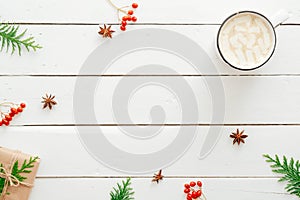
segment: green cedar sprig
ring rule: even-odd
[[[299,159],[296,163],[292,157],[289,162],[285,156],[283,156],[283,160],[282,163],[279,159],[278,155],[275,155],[275,159],[272,158],[268,155],[262,155],[266,158],[267,158],[266,162],[273,163],[271,166],[272,170],[274,173],[278,173],[283,175],[284,176],[279,179],[279,182],[283,182],[286,181],[288,185],[284,188],[291,194],[293,194],[299,197],[300,197],[300,170],[299,172],[300,167],[300,163]]]
[[[21,182],[22,182],[27,179],[27,178],[22,175],[23,173],[27,174],[33,172],[30,169],[34,167],[34,163],[40,158],[36,157],[30,157],[29,161],[25,160],[24,161],[21,167],[19,169],[19,162],[17,161],[14,163],[11,174],[15,177]],[[5,178],[0,178],[0,194],[2,193],[4,186],[5,182]],[[3,164],[0,164],[0,167],[3,167]],[[0,172],[2,172],[3,174],[3,170],[0,170]]]
[[[1,195],[4,187],[5,181],[5,179],[4,178],[0,178],[0,197]],[[0,164],[0,167],[3,167],[3,164]],[[3,173],[3,170],[0,170],[1,173]]]
[[[11,54],[14,54],[16,50],[18,50],[18,54],[21,55],[22,47],[25,47],[29,53],[30,49],[31,49],[35,51],[38,49],[42,48],[40,45],[35,43],[34,37],[32,37],[24,38],[25,35],[27,31],[27,29],[20,33],[19,32],[19,26],[11,25],[13,24],[4,23],[0,23],[0,42],[1,48],[0,46],[0,51],[3,51],[5,48],[7,53],[11,48]]]
[[[130,187],[131,183],[131,178],[129,178],[125,181],[122,181],[122,185],[121,186],[118,182],[117,186],[118,186],[117,188],[113,188],[113,191],[110,192],[111,200],[134,200],[133,196],[134,194],[133,189]]]

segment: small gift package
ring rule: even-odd
[[[39,165],[39,158],[30,156],[19,151],[12,150],[0,147],[0,200],[28,200],[37,172]]]

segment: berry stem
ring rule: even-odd
[[[7,107],[13,106],[17,106],[17,104],[10,102],[2,102],[4,103],[0,103],[0,106]]]
[[[122,21],[120,17],[120,12],[122,12],[127,15],[127,13],[124,9],[123,11],[123,8],[126,8],[130,6],[125,6],[117,9],[118,11],[117,16],[118,14],[118,20],[121,21]]]
[[[117,13],[119,21],[121,21],[120,16],[120,12],[125,13],[123,14],[127,14],[126,10],[124,10],[124,8],[128,8],[130,6],[119,7],[115,5],[112,1],[113,0],[108,0],[108,1],[117,11]]]
[[[0,109],[0,113],[2,118],[5,117],[5,113],[3,113]]]
[[[118,10],[119,8],[110,0],[108,0],[108,1],[112,6]]]

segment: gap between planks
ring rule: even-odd
[[[152,25],[161,26],[187,26],[185,25],[192,26],[219,26],[222,24],[220,23],[129,23],[129,25],[138,26],[143,26],[147,25],[154,26]],[[18,22],[12,23],[8,22],[8,24],[21,25],[56,25],[69,26],[67,25],[74,26],[95,25],[104,24],[102,23],[80,23],[76,22],[72,23],[54,22]],[[283,23],[278,26],[300,26],[300,23]],[[107,25],[120,25],[120,23],[117,23],[107,22]]]
[[[123,74],[111,74],[91,75],[85,75],[65,74],[58,74],[60,75],[50,74],[46,75],[42,74],[24,75],[20,74],[0,74],[0,77],[56,77],[60,78],[71,77],[299,77],[300,75],[300,74],[184,74],[180,75],[174,74],[129,74],[131,75]]]
[[[191,178],[200,179],[245,179],[255,179],[253,178],[260,179],[275,179],[282,178],[279,176],[164,176],[164,179],[193,179]],[[126,176],[36,176],[36,178],[41,179],[80,179],[84,178],[93,179],[110,179],[112,178],[117,179],[122,178],[127,178],[129,177],[135,179],[151,179],[154,177],[152,176],[133,176],[130,175]]]
[[[235,124],[35,124],[25,125],[27,124],[21,125],[10,125],[10,127],[41,127],[45,126],[58,127],[67,127],[86,126],[99,126],[106,127],[125,126],[164,126],[168,127],[185,126],[197,126],[201,127],[220,126],[228,127],[233,126],[300,126],[300,123],[262,123],[260,124],[256,123],[249,124],[243,123],[241,124],[237,123]]]

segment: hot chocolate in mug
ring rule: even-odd
[[[218,32],[217,39],[217,47],[220,55],[224,61],[232,67],[241,70],[254,70],[264,65],[271,57],[275,51],[277,39],[275,29],[278,25],[290,17],[289,12],[282,10],[270,19],[260,13],[253,11],[240,11],[228,17],[222,24]]]

